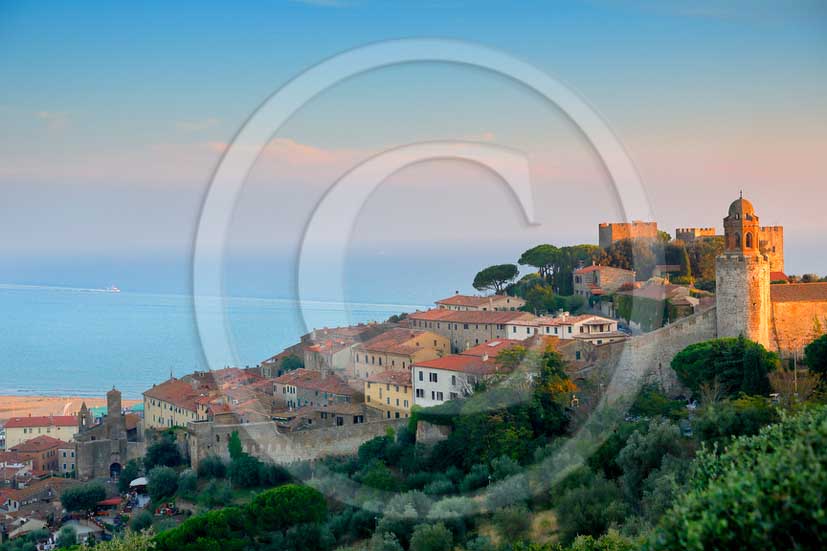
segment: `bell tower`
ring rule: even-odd
[[[730,205],[728,214],[723,221],[725,236],[725,252],[716,259],[716,282],[717,328],[719,337],[736,337],[742,335],[769,348],[771,307],[770,296],[770,267],[768,257],[759,250],[760,223],[752,204],[741,196]]]

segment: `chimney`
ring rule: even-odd
[[[482,361],[484,362],[488,361],[489,358],[488,353],[484,353],[482,357]]]

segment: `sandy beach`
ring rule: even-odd
[[[12,417],[28,416],[61,415],[75,415],[80,408],[84,401],[88,407],[106,406],[106,397],[94,398],[39,396],[0,396],[0,423]],[[140,401],[138,400],[123,400],[123,407],[129,407]]]

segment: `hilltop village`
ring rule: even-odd
[[[107,393],[107,408],[94,413],[84,404],[75,416],[13,417],[4,424],[4,451],[0,452],[0,519],[3,538],[17,538],[70,523],[79,539],[103,537],[117,516],[141,501],[135,497],[148,482],[126,468],[129,463],[146,457],[147,450],[167,437],[191,468],[198,472],[210,458],[232,459],[232,444],[265,463],[288,464],[356,453],[364,443],[403,427],[414,413],[468,398],[478,389],[497,382],[519,367],[505,358],[522,357],[526,350],[557,350],[573,385],[565,391],[566,407],[589,409],[614,392],[636,391],[642,383],[655,382],[671,396],[686,396],[686,390],[668,368],[674,356],[689,345],[721,337],[744,337],[785,358],[795,357],[827,327],[827,282],[812,276],[794,277],[784,274],[783,227],[763,227],[753,205],[741,196],[730,204],[723,221],[723,234],[712,228],[677,228],[672,237],[659,230],[655,222],[608,223],[598,226],[598,246],[556,247],[544,244],[527,251],[518,263],[536,270],[518,280],[518,265],[496,265],[480,271],[473,283],[482,295],[455,294],[435,300],[433,309],[399,314],[385,321],[333,328],[317,328],[253,368],[230,367],[163,380],[144,391],[141,405],[126,410],[115,387]],[[62,519],[61,494],[83,481],[108,479],[110,491],[90,507],[101,514]],[[435,443],[447,436],[442,428],[421,421],[416,427],[416,442]]]

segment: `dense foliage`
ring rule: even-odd
[[[100,482],[94,481],[77,486],[65,489],[61,495],[61,505],[68,511],[73,511],[77,512],[86,511],[91,511],[99,501],[106,499],[106,489]]]
[[[768,373],[776,369],[779,364],[778,356],[774,353],[767,351],[762,345],[740,338],[721,338],[690,345],[675,356],[671,365],[676,372],[680,381],[697,395],[701,394],[702,386],[719,386],[721,394],[733,396],[741,392],[751,395],[767,396],[770,392]]]
[[[474,288],[480,291],[485,290],[500,294],[504,291],[505,287],[517,277],[519,270],[517,266],[513,264],[502,264],[488,267],[477,273],[472,284]]]
[[[819,374],[823,382],[827,376],[827,333],[814,340],[805,347],[805,355],[808,368],[813,372]]]
[[[700,550],[714,548],[771,550],[827,548],[827,407],[811,409],[763,429],[758,435],[738,438],[720,455],[713,449],[702,450],[695,462],[689,491],[679,497],[673,509],[663,519],[649,546],[654,550]]]
[[[148,447],[144,460],[144,466],[147,472],[157,466],[175,467],[182,464],[184,460],[172,434],[164,433],[159,440]]]

